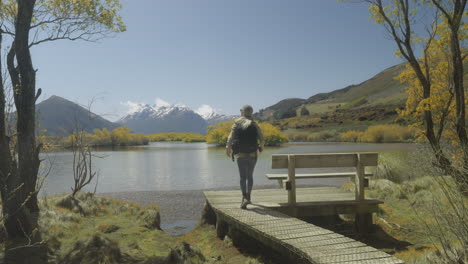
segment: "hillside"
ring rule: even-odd
[[[111,122],[75,103],[58,96],[52,96],[36,105],[36,114],[38,121],[38,132],[46,131],[46,135],[51,136],[68,136],[74,131],[83,129],[85,131],[90,133],[97,128],[101,129],[106,128],[111,130],[120,126]]]
[[[330,141],[339,140],[339,134],[350,130],[364,130],[371,125],[388,124],[398,122],[397,109],[404,106],[406,99],[405,86],[394,78],[405,68],[404,64],[399,64],[381,72],[364,82],[326,93],[316,94],[306,99],[297,98],[287,99],[281,101],[256,113],[254,118],[264,121],[269,121],[278,126],[294,141]]]
[[[311,114],[318,113],[322,114],[332,112],[340,108],[348,110],[360,108],[386,108],[389,106],[403,106],[406,97],[404,87],[400,82],[394,79],[404,68],[404,64],[400,64],[389,68],[379,73],[368,80],[356,85],[351,85],[341,89],[326,93],[320,93],[312,96],[307,99],[296,98],[283,100],[273,105],[259,111],[255,116],[259,119],[272,121],[285,119],[300,115],[299,111],[302,107],[306,107]]]
[[[389,68],[379,73],[373,77],[357,85],[351,85],[345,88],[327,93],[317,94],[307,99],[307,104],[322,103],[345,103],[364,98],[369,102],[368,105],[380,105],[399,104],[405,101],[404,85],[394,79],[404,68],[404,64],[400,64]]]

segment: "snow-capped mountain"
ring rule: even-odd
[[[165,117],[174,113],[181,112],[194,112],[183,105],[168,105],[160,106],[154,105],[152,106],[148,104],[138,103],[133,103],[129,102],[128,105],[130,105],[130,110],[125,117],[118,121],[119,123],[128,120],[157,119],[161,119]]]
[[[127,115],[118,121],[119,124],[126,126],[138,133],[150,134],[153,133],[176,132],[191,132],[205,134],[208,124],[206,120],[194,111],[183,105],[171,105],[166,103],[162,104],[156,104],[152,106],[147,104],[135,103],[128,102],[127,105],[131,108]]]
[[[231,120],[235,118],[237,116],[228,116],[220,113],[209,105],[202,105],[202,106],[198,108],[195,112],[198,114],[207,121],[208,125],[213,125],[222,122]]]
[[[218,114],[216,110],[210,106],[205,104],[205,105],[200,106],[195,112],[200,115],[200,116],[206,120],[208,120],[215,117],[221,115],[219,114]]]

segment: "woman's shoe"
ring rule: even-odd
[[[247,209],[247,205],[249,204],[248,200],[244,197],[243,196],[240,208],[243,209]]]

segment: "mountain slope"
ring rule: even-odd
[[[101,129],[106,128],[110,130],[118,127],[118,125],[107,120],[94,113],[90,112],[86,109],[75,103],[58,96],[52,96],[36,105],[36,114],[38,121],[38,128],[39,132],[46,130],[46,135],[53,136],[68,136],[74,131],[82,129],[90,133],[97,128]]]
[[[365,97],[371,105],[384,104],[398,104],[404,101],[406,97],[404,89],[404,85],[394,78],[405,69],[404,64],[399,64],[391,67],[381,72],[369,79],[357,85],[352,85],[345,88],[328,93],[315,95],[307,99],[310,104],[322,101],[331,102],[337,102],[341,103],[346,102],[350,102]],[[323,95],[320,99],[319,95]]]
[[[255,115],[257,119],[273,121],[292,117],[296,116],[302,107],[306,107],[310,113],[321,113],[332,112],[339,108],[344,109],[356,109],[366,107],[391,107],[403,105],[406,97],[404,85],[394,79],[404,68],[404,64],[399,64],[383,71],[368,80],[356,85],[351,85],[341,89],[326,93],[320,93],[312,96],[307,99],[296,98],[283,100],[271,106],[261,110]]]
[[[261,110],[253,116],[262,120],[274,120],[288,118],[294,116],[297,108],[307,102],[307,100],[298,98],[288,98],[290,99],[285,99],[271,106]]]

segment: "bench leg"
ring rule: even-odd
[[[371,227],[373,223],[372,213],[357,213],[355,219],[355,224],[357,231],[360,235],[365,236],[371,231]]]

